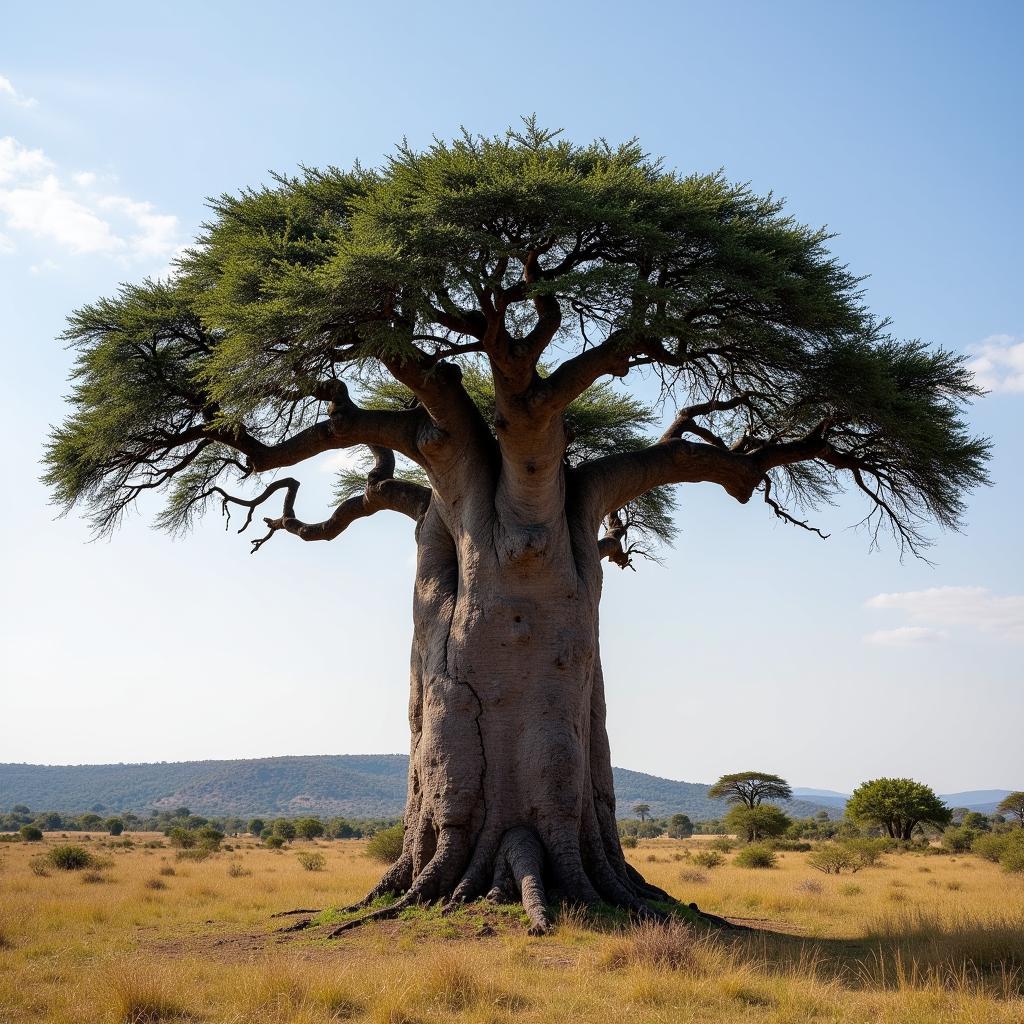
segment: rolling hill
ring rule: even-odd
[[[185,806],[199,814],[240,816],[309,814],[350,817],[397,817],[403,812],[408,756],[396,755],[311,755],[239,760],[62,766],[0,764],[0,812],[22,803],[36,810],[50,809],[79,813],[100,805],[106,810],[162,810]],[[614,777],[619,817],[631,816],[631,807],[638,802],[649,804],[655,817],[685,812],[695,821],[721,817],[727,805],[707,797],[708,784],[675,781],[616,767]],[[807,817],[829,807],[809,799],[797,799],[785,806],[788,814]]]

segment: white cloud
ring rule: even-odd
[[[997,596],[985,587],[965,586],[947,586],[914,591],[878,594],[867,601],[866,606],[871,609],[901,611],[916,623],[923,623],[933,633],[935,626],[963,627],[1007,639],[1024,639],[1024,595]],[[923,627],[903,627],[909,629]]]
[[[2,137],[0,141],[0,185],[10,181],[37,177],[50,171],[53,166],[52,162],[43,154],[42,150],[33,150],[23,146],[11,137]]]
[[[37,101],[33,98],[25,96],[18,92],[10,80],[3,76],[0,76],[0,98],[24,108],[30,108],[37,105]]]
[[[908,626],[887,630],[880,630],[867,634],[864,638],[865,642],[873,645],[884,646],[918,646],[936,642],[945,638],[945,632],[928,627]]]
[[[994,392],[1024,392],[1024,339],[1005,334],[996,334],[988,337],[978,344],[970,346],[968,350],[974,357],[968,364],[979,386]]]
[[[159,212],[151,203],[93,189],[99,177],[91,172],[81,172],[65,177],[43,151],[30,149],[11,137],[0,138],[0,218],[7,233],[31,238],[60,254],[88,255],[97,254],[115,258],[126,264],[140,264],[152,272],[159,269],[165,272],[169,261],[183,249],[176,216]]]

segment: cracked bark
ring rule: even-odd
[[[554,491],[560,513],[525,526],[498,494],[488,513],[462,507],[457,515],[435,496],[419,525],[409,710],[411,742],[403,854],[358,907],[385,895],[401,897],[394,906],[366,917],[388,916],[413,902],[462,901],[483,897],[521,900],[536,935],[549,929],[548,904],[559,901],[588,905],[603,901],[648,917],[660,916],[646,901],[668,899],[625,863],[617,832],[598,638],[598,608],[602,583],[601,555],[588,515],[573,513],[562,482]],[[340,925],[338,933],[361,922]]]

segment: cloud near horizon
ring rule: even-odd
[[[893,610],[903,612],[915,625],[880,631],[866,635],[865,642],[891,646],[902,646],[934,642],[945,637],[945,631],[936,627],[962,627],[1003,639],[1024,640],[1024,595],[995,595],[988,588],[973,586],[946,586],[913,591],[878,594],[868,600],[864,606],[874,610]]]
[[[165,273],[170,261],[183,247],[177,216],[160,212],[150,203],[101,189],[99,177],[91,171],[65,175],[41,149],[31,149],[10,136],[0,138],[0,253],[12,254],[21,239],[31,239],[44,248],[46,257],[33,265],[53,264],[52,256],[100,255],[128,264],[142,264]]]
[[[1024,392],[1024,339],[1007,334],[996,334],[986,338],[981,342],[967,348],[973,357],[968,364],[979,386],[993,392],[1016,393]]]

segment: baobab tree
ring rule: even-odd
[[[492,896],[522,899],[536,932],[548,927],[546,904],[557,898],[584,904],[605,901],[644,915],[663,894],[625,862],[617,833],[598,634],[603,559],[623,569],[671,533],[673,485],[708,483],[741,504],[758,496],[771,515],[811,531],[799,509],[830,500],[848,479],[866,500],[865,524],[874,540],[887,528],[912,552],[923,548],[928,521],[956,528],[967,490],[984,480],[987,443],[968,434],[961,408],[977,391],[959,355],[894,338],[866,307],[856,278],[827,252],[828,233],[796,224],[777,201],[711,173],[681,176],[648,157],[637,143],[575,145],[527,120],[524,130],[493,138],[466,136],[419,151],[404,145],[378,169],[311,170],[213,201],[211,220],[168,280],[129,287],[72,314],[65,337],[78,348],[68,416],[49,441],[47,478],[64,510],[80,505],[103,534],[144,494],[166,492],[160,524],[181,531],[211,504],[248,529],[258,512],[265,526],[252,550],[279,538],[332,541],[362,518],[393,511],[414,522],[416,541],[410,707],[411,745],[403,852],[368,898],[395,893],[397,904]],[[330,450],[357,447],[367,454],[365,472],[341,474],[336,504],[323,519],[307,518],[296,475],[275,475]],[[658,386],[666,414],[658,437],[655,411],[624,387],[639,376]]]

